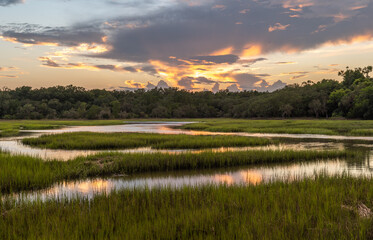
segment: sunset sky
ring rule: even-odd
[[[304,82],[308,80],[317,81],[328,78],[341,80],[337,75],[338,71],[347,67],[362,67],[373,64],[373,0],[340,0],[336,1],[314,0],[22,0],[0,0],[0,86],[12,88],[25,85],[35,87],[43,87],[71,84],[88,88],[124,89],[151,88],[157,85],[177,87],[194,91],[228,89],[232,91],[247,90],[271,91],[289,84]]]

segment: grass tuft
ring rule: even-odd
[[[203,136],[181,135],[168,135],[160,134],[138,133],[106,133],[84,132],[77,132],[75,133],[65,133],[59,134],[43,135],[37,138],[27,138],[22,140],[23,143],[29,145],[37,147],[53,149],[80,150],[95,150],[118,149],[122,149],[144,147],[151,147],[157,149],[198,149],[205,148],[228,147],[262,146],[278,142],[263,138],[257,138],[237,136]]]
[[[187,187],[180,189],[143,189],[123,190],[107,195],[98,195],[91,200],[79,199],[69,201],[61,199],[38,202],[17,203],[11,200],[0,202],[0,239],[130,239],[371,239],[373,232],[372,219],[361,217],[356,209],[363,205],[373,210],[373,181],[364,178],[356,179],[346,176],[338,177],[318,177],[314,180],[307,179],[290,183],[275,182],[267,185],[251,186],[217,186]]]
[[[348,151],[297,151],[289,150],[281,151],[267,150],[263,151],[259,150],[251,151],[232,152],[216,153],[211,152],[193,153],[184,153],[176,155],[164,153],[147,154],[117,153],[106,153],[85,157],[79,157],[73,160],[64,162],[56,161],[43,161],[42,159],[20,156],[12,156],[8,154],[0,153],[0,192],[16,192],[24,190],[31,190],[44,188],[49,186],[58,181],[101,176],[108,176],[116,174],[133,174],[149,172],[188,170],[210,169],[269,163],[282,163],[300,161],[309,161],[321,159],[329,159],[357,157],[360,153]]]

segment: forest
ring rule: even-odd
[[[339,118],[373,119],[373,79],[369,75],[372,71],[372,66],[367,67],[351,69],[347,68],[338,74],[344,79],[340,81],[325,79],[316,83],[309,81],[298,84],[288,85],[284,88],[273,92],[261,92],[253,91],[231,92],[226,90],[215,93],[207,91],[199,92],[194,92],[172,88],[157,88],[150,90],[141,89],[133,91],[114,91],[94,89],[90,90],[70,85],[35,89],[25,86],[14,89],[3,88],[0,92],[0,119],[102,119],[137,118],[273,118],[311,117],[322,118],[334,117]]]

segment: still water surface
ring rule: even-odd
[[[99,193],[109,193],[114,190],[140,188],[198,186],[208,184],[259,184],[274,181],[291,181],[307,177],[312,177],[320,173],[332,175],[345,173],[354,176],[366,176],[370,177],[373,172],[373,137],[353,137],[320,135],[270,134],[226,133],[215,133],[172,129],[186,123],[174,122],[154,122],[152,123],[140,123],[112,126],[96,126],[70,127],[62,129],[27,131],[28,136],[36,137],[42,134],[54,134],[68,132],[90,131],[95,132],[138,132],[172,134],[214,135],[231,135],[252,136],[274,138],[283,138],[284,144],[261,147],[233,148],[218,148],[212,150],[217,152],[256,149],[275,149],[279,150],[290,149],[300,150],[305,149],[357,149],[367,153],[364,159],[351,160],[337,159],[332,160],[285,164],[254,165],[249,167],[234,168],[205,171],[194,171],[166,173],[157,173],[142,175],[90,179],[75,181],[70,181],[58,183],[47,189],[30,192],[24,192],[15,196],[19,199],[35,200],[39,199],[44,200],[54,198],[68,198],[85,197],[90,198]],[[103,151],[83,151],[53,150],[34,148],[24,145],[19,141],[23,137],[3,139],[0,142],[0,149],[14,154],[22,154],[41,157],[45,159],[52,159],[67,160],[79,156],[85,156]],[[156,150],[149,148],[121,150],[120,152],[165,152],[177,154],[183,152],[199,152],[204,150]]]

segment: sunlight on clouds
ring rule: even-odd
[[[291,24],[283,25],[281,23],[278,23],[274,24],[275,25],[269,27],[268,29],[268,33],[269,32],[277,31],[286,30],[290,25]]]
[[[232,54],[234,49],[234,48],[235,47],[232,46],[222,49],[217,50],[211,53],[211,55],[225,55]]]
[[[129,80],[125,81],[125,83],[126,84],[131,87],[134,88],[140,88],[138,89],[142,88],[145,88],[145,85],[141,83],[135,82],[132,80]]]
[[[246,57],[258,56],[259,55],[262,53],[262,46],[258,45],[247,45],[249,46],[245,46],[244,50],[242,51],[241,56]]]

